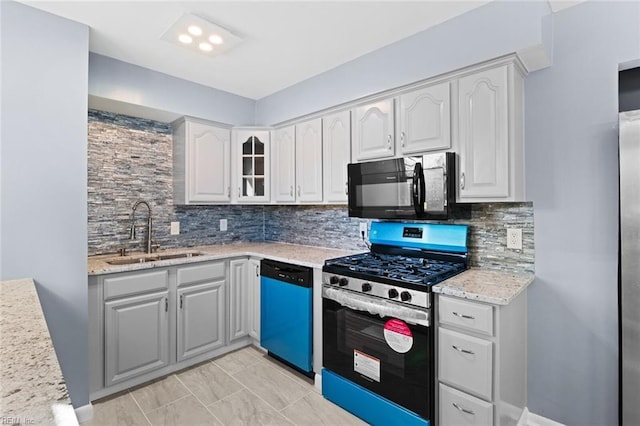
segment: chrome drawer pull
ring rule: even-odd
[[[461,318],[466,319],[470,319],[475,320],[475,318],[476,317],[463,314],[460,314],[456,312],[452,312],[453,315],[458,317]]]
[[[461,412],[472,415],[475,415],[475,412],[471,410],[466,409],[461,407],[457,404],[455,402],[451,404],[455,407],[455,408]]]
[[[463,349],[460,348],[455,345],[452,345],[452,348],[462,353],[473,355],[475,355],[475,352],[469,350]]]

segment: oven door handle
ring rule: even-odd
[[[422,216],[424,213],[424,204],[426,195],[425,192],[425,179],[423,169],[421,163],[416,163],[414,167],[412,186],[413,186],[413,202],[415,210],[417,216]]]

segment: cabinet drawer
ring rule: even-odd
[[[187,267],[182,267],[177,270],[177,282],[178,286],[219,279],[225,277],[225,264],[224,260],[219,262],[216,262]]]
[[[486,305],[454,298],[440,296],[439,301],[439,322],[442,324],[447,324],[456,326],[490,336],[493,336],[493,306]]]
[[[439,379],[442,381],[474,394],[484,399],[491,400],[492,394],[492,342],[470,336],[450,330],[439,328],[438,334],[439,342],[438,357],[439,367]]]
[[[439,425],[446,426],[454,425],[458,426],[467,425],[480,425],[484,426],[493,424],[493,405],[465,393],[456,390],[440,383],[439,388],[439,408],[440,418]]]
[[[168,272],[166,269],[157,271],[140,273],[136,273],[106,278],[104,280],[104,296],[105,300],[123,296],[158,291],[168,289]]]

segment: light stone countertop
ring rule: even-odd
[[[66,387],[53,346],[34,283],[31,279],[0,281],[0,424],[19,424],[50,425],[60,421],[60,410],[73,413]]]
[[[534,279],[534,274],[516,274],[477,268],[471,268],[464,272],[446,280],[442,283],[438,284],[433,287],[433,292],[436,293],[500,305],[508,305],[512,300],[532,283]]]
[[[141,253],[132,253],[126,257],[120,257],[116,254],[94,256],[88,257],[88,275],[97,275],[147,269],[193,263],[233,257],[249,256],[272,259],[278,261],[287,262],[320,269],[324,264],[325,260],[354,254],[366,251],[363,247],[361,251],[352,251],[282,243],[239,243],[233,244],[193,247],[167,250],[148,255]],[[105,262],[111,259],[125,259],[129,257],[152,257],[158,254],[166,254],[179,253],[188,251],[205,253],[207,254],[190,258],[184,258],[126,265],[111,265]]]

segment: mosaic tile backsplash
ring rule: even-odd
[[[358,250],[367,249],[357,230],[362,219],[348,217],[346,206],[307,205],[301,206],[286,206],[266,205],[174,206],[172,196],[172,151],[171,128],[169,124],[93,110],[89,110],[88,181],[89,255],[115,253],[123,246],[133,251],[144,250],[147,210],[140,206],[134,216],[139,238],[134,241],[128,240],[132,205],[140,199],[150,202],[153,214],[153,240],[163,248],[177,248],[245,241],[269,241]],[[532,203],[496,203],[492,204],[470,204],[457,211],[448,223],[470,224],[469,248],[471,265],[513,272],[534,272],[534,223]],[[506,249],[506,231],[508,227],[523,228],[523,251]],[[169,235],[170,221],[180,221],[180,235]],[[228,232],[219,231],[219,219],[228,219]]]

